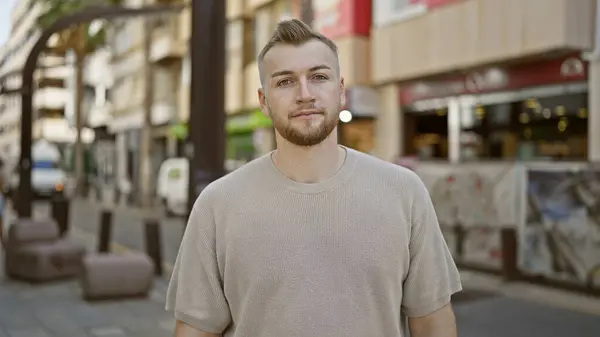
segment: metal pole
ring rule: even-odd
[[[160,276],[163,274],[162,256],[161,241],[160,228],[160,224],[156,218],[152,218],[150,219],[146,219],[145,226],[145,238],[146,252],[153,262],[155,269],[155,275]]]
[[[55,220],[58,226],[61,237],[66,235],[69,230],[70,208],[70,203],[63,193],[57,193],[52,196],[51,207],[51,211],[53,219]]]
[[[225,59],[226,1],[220,0],[192,0],[192,30],[189,45],[191,64],[190,108],[188,137],[187,141],[188,153],[191,157],[189,175],[188,204],[190,212],[197,197],[205,186],[224,175],[225,147]]]
[[[101,213],[99,233],[98,242],[98,253],[108,253],[110,250],[110,245],[112,229],[112,211],[109,209],[104,209]]]
[[[151,208],[153,199],[152,192],[153,179],[152,168],[152,113],[154,102],[154,68],[150,58],[151,51],[153,30],[155,21],[151,18],[145,18],[144,25],[143,41],[144,59],[144,118],[141,133],[140,155],[139,178],[139,183],[140,191],[139,196],[140,203],[143,208]]]

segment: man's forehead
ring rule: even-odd
[[[337,58],[334,52],[326,45],[320,41],[316,40],[299,45],[285,44],[278,44],[272,47],[263,59],[263,64],[267,73],[271,73],[281,71],[292,71],[296,72],[305,71],[317,66],[326,65],[332,69],[336,69]]]

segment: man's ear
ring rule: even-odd
[[[259,103],[262,111],[265,116],[269,117],[270,115],[269,108],[268,110],[268,105],[266,99],[265,93],[263,87],[259,88],[257,92],[258,94]]]

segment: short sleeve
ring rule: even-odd
[[[414,195],[410,212],[411,216],[411,230],[409,247],[410,255],[409,269],[403,285],[403,297],[402,308],[405,314],[410,317],[421,317],[432,313],[450,303],[451,295],[462,290],[460,275],[443,236],[429,193],[420,178],[414,173],[413,187]]]
[[[167,293],[166,309],[173,312],[176,318],[199,330],[204,332],[220,334],[230,325],[231,317],[229,307],[225,297],[216,257],[215,222],[210,198],[207,194],[206,188],[197,200],[189,217],[186,229],[179,250]]]

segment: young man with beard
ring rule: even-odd
[[[282,21],[258,58],[262,87],[258,93],[263,112],[272,118],[276,133],[277,149],[209,185],[196,200],[181,246],[167,295],[167,308],[174,311],[177,321],[176,337],[406,337],[406,321],[412,337],[455,337],[457,333],[450,299],[452,294],[461,290],[459,275],[442,235],[428,192],[419,178],[409,170],[338,145],[336,130],[339,112],[345,103],[345,91],[335,44],[297,20]]]

